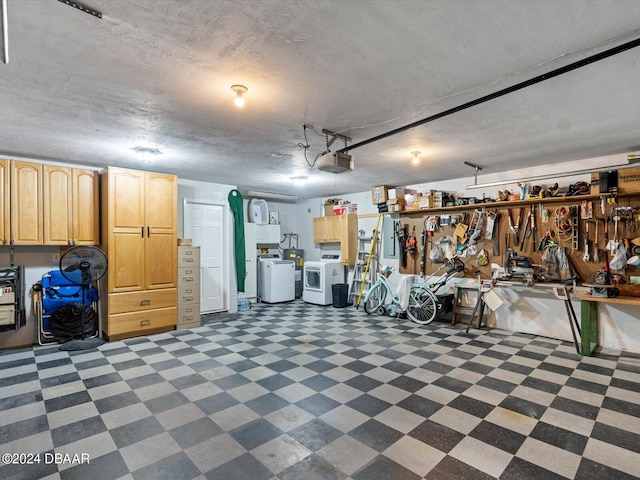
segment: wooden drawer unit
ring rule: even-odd
[[[170,330],[176,325],[177,311],[176,307],[153,309],[144,311],[124,313],[109,315],[107,333],[110,338],[122,335],[131,336],[142,335],[150,331],[165,330]]]
[[[200,248],[192,246],[178,246],[178,267],[200,267]]]
[[[140,292],[120,293],[108,294],[108,302],[109,314],[117,314],[129,312],[134,312],[152,309],[171,307],[176,305],[177,297],[177,289],[165,289],[163,290],[149,290]]]

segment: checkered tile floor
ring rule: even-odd
[[[444,323],[422,326],[386,317],[367,316],[362,310],[312,306],[298,301],[282,305],[257,305],[233,319],[195,329],[108,343],[96,350],[63,353],[53,346],[7,351],[0,353],[0,453],[41,454],[39,464],[0,466],[0,478],[23,479],[283,479],[513,479],[634,479],[640,464],[640,356],[617,352],[593,358],[578,357],[571,343],[501,331],[472,330],[470,334]],[[89,455],[89,464],[72,457],[83,453]]]

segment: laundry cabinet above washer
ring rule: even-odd
[[[281,240],[281,229],[280,225],[262,225],[256,224],[256,244],[279,244]]]
[[[351,265],[355,263],[357,252],[357,241],[358,219],[357,214],[343,214],[343,215],[319,217],[313,218],[313,239],[314,243],[340,243],[341,259],[341,263],[347,265]]]

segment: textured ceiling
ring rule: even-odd
[[[640,2],[633,0],[445,0],[304,0],[88,0],[84,3],[104,13],[101,20],[54,0],[8,0],[9,64],[0,64],[0,155],[100,166],[113,165],[175,173],[185,178],[297,195],[306,198],[364,191],[377,184],[403,185],[473,175],[465,160],[483,166],[485,173],[631,151],[640,149],[640,47],[514,93],[351,151],[356,164],[354,172],[336,175],[309,168],[300,145],[308,142],[308,162],[326,148],[323,128],[346,135],[356,143],[515,84],[640,36]],[[163,152],[149,165],[139,163],[131,147],[150,146]],[[230,85],[239,83],[248,87],[244,109],[235,108]],[[306,187],[296,187],[289,177],[304,175],[310,177]],[[420,166],[410,165],[410,151],[422,151]],[[314,125],[304,140],[303,124]],[[331,149],[344,146],[338,140]]]

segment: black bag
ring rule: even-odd
[[[82,324],[84,320],[84,338],[93,336],[97,333],[98,321],[98,316],[94,309],[90,306],[79,303],[69,303],[60,307],[51,315],[50,324],[50,332],[58,343],[65,343],[74,339],[78,339],[83,338],[82,331]]]

